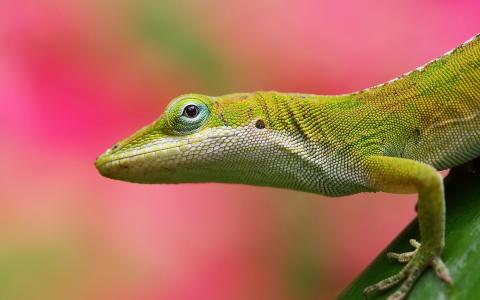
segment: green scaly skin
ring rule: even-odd
[[[385,84],[351,94],[331,96],[269,92],[241,93],[216,97],[194,94],[183,95],[173,100],[159,119],[108,150],[97,159],[96,166],[102,175],[110,178],[132,182],[145,183],[222,182],[279,187],[332,196],[339,196],[368,191],[381,191],[395,193],[418,193],[418,214],[422,244],[412,240],[415,250],[404,254],[391,253],[387,255],[407,264],[401,272],[365,289],[366,294],[376,290],[384,290],[399,282],[404,282],[389,299],[403,299],[422,272],[430,265],[447,284],[452,282],[447,269],[440,257],[444,244],[445,209],[442,180],[437,171],[462,164],[480,155],[480,34],[472,39],[432,62]]]

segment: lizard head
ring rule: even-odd
[[[219,182],[231,182],[255,184],[270,184],[264,175],[269,172],[266,162],[272,159],[272,166],[274,157],[268,154],[268,134],[263,115],[264,111],[255,99],[256,94],[235,94],[219,97],[212,97],[196,94],[188,94],[173,99],[159,119],[110,148],[96,160],[95,164],[101,175],[114,179],[143,183]]]

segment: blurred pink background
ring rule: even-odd
[[[321,196],[276,189],[216,184],[146,186],[112,181],[98,175],[93,165],[96,156],[117,141],[158,117],[170,99],[181,93],[196,92],[214,95],[238,91],[272,90],[326,94],[350,92],[389,80],[440,55],[480,32],[479,1],[326,1],[184,0],[180,1],[2,0],[0,4],[0,163],[3,171],[0,177],[0,299],[287,299],[331,299],[344,288],[414,216],[415,196],[368,194],[330,199]]]

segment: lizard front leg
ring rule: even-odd
[[[389,254],[389,256],[397,259],[401,262],[407,262],[406,266],[397,274],[366,288],[363,294],[367,294],[375,290],[384,290],[402,281],[401,287],[388,298],[391,299],[404,299],[415,282],[426,268],[431,265],[439,277],[444,281],[451,284],[452,282],[447,268],[440,257],[444,245],[445,205],[442,179],[438,172],[431,166],[417,161],[394,157],[374,156],[368,158],[365,162],[366,171],[372,188],[381,191],[393,193],[418,193],[418,215],[421,243],[410,241],[416,250],[403,254]]]

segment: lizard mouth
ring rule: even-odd
[[[120,163],[126,161],[142,156],[146,156],[150,154],[156,154],[167,151],[171,149],[175,151],[180,151],[180,146],[169,146],[171,147],[160,148],[151,150],[143,151],[134,150],[130,152],[126,152],[125,154],[115,155],[110,154],[107,152],[101,155],[96,159],[95,164],[96,168],[100,171],[109,165],[112,165],[116,163]],[[190,143],[193,144],[195,143]]]
[[[190,136],[178,137],[166,137],[139,147],[132,148],[128,148],[128,144],[119,143],[120,146],[114,146],[116,149],[111,148],[97,158],[94,165],[101,175],[108,178],[133,182],[158,182],[160,177],[166,177],[180,167],[188,164],[198,156],[202,156],[202,152],[210,145],[219,139],[225,139],[235,135],[234,133],[223,133],[219,134],[200,134],[194,137]]]

